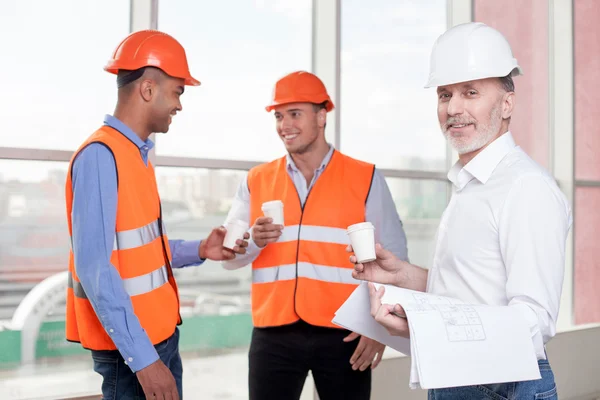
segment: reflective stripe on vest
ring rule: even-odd
[[[156,289],[162,286],[168,282],[168,274],[166,266],[163,266],[147,274],[127,279],[123,279],[123,284],[126,291],[130,296],[134,296],[144,294]],[[70,272],[68,273],[68,287],[73,289],[75,296],[82,299],[87,299],[87,296],[80,282],[74,281]]]
[[[115,241],[113,248],[115,250],[124,250],[143,246],[150,243],[160,237],[159,221],[155,220],[147,225],[140,228],[116,232]],[[164,224],[161,231],[165,232]]]
[[[336,283],[352,284],[356,285],[362,282],[352,277],[352,269],[327,266],[313,264],[306,262],[298,262],[298,278],[308,278],[321,281]],[[253,283],[268,283],[296,279],[296,264],[285,265],[265,268],[253,269],[252,273]]]
[[[331,227],[327,227],[308,225],[302,225],[299,238],[298,233],[299,225],[285,226],[282,234],[277,242],[280,243],[299,240],[339,244],[346,245],[350,244],[349,238],[345,229]]]
[[[116,232],[113,245],[113,251],[130,249],[140,247],[150,243],[161,236],[159,228],[159,221],[156,220],[142,227],[134,229]],[[162,231],[165,232],[164,223]],[[72,248],[72,237],[71,239],[71,250]]]

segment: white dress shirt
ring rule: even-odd
[[[447,175],[453,185],[454,193],[441,219],[433,263],[428,277],[427,292],[458,298],[467,302],[499,306],[504,305],[519,308],[528,324],[538,359],[545,359],[544,344],[555,335],[564,273],[566,239],[572,223],[571,211],[566,198],[548,172],[532,160],[514,141],[511,133],[507,132],[489,145],[466,165],[455,164]]]
[[[387,183],[379,171],[375,170],[369,194],[366,203],[365,219],[373,224],[375,228],[375,238],[377,242],[403,260],[408,260],[407,243],[406,236]],[[304,176],[297,167],[291,157],[287,154],[287,170],[294,183],[300,199],[303,206],[310,190],[320,176],[332,157],[334,149],[332,145],[324,158],[319,168],[315,170],[312,180],[308,186]],[[233,219],[237,219],[247,222],[251,225],[255,221],[250,221],[250,195],[246,176],[238,188],[231,208],[224,224]],[[236,255],[236,259],[222,262],[225,269],[237,269],[252,263],[262,250],[250,239],[246,254],[242,255]]]

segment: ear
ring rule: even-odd
[[[150,102],[154,96],[156,91],[155,83],[151,80],[146,79],[141,82],[139,88],[141,97],[147,102]]]
[[[513,92],[508,92],[503,95],[502,104],[502,118],[506,120],[507,119],[509,119],[512,115],[514,109],[515,103],[515,93]]]
[[[322,128],[325,126],[326,122],[326,118],[327,112],[325,109],[320,109],[317,114],[317,119],[318,125],[321,129]]]

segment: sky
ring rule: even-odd
[[[182,98],[183,112],[177,115],[168,134],[157,137],[157,155],[266,161],[281,156],[284,149],[275,132],[274,116],[264,110],[276,80],[293,70],[311,70],[312,0],[164,0],[159,2],[159,29],[172,34],[185,46],[192,74],[203,83],[200,87],[189,87]],[[21,0],[0,2],[0,34],[7,39],[0,42],[0,51],[8,57],[0,65],[6,95],[0,98],[0,110],[3,126],[1,146],[73,150],[102,123],[104,114],[113,112],[116,96],[115,77],[102,69],[118,43],[129,33],[129,0]],[[446,0],[380,0],[368,3],[361,0],[342,0],[341,97],[338,102],[341,112],[341,151],[386,168],[444,169],[445,143],[436,121],[434,92],[423,88],[428,73],[429,53],[434,40],[446,27]],[[32,164],[18,170],[23,177],[44,169]],[[4,177],[10,172],[4,167],[12,162],[0,162]]]

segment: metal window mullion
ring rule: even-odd
[[[579,180],[576,180],[575,183],[575,187],[600,187],[600,181]]]
[[[20,160],[41,161],[69,162],[74,151],[66,150],[52,150],[46,149],[24,148],[0,147],[0,159]]]

